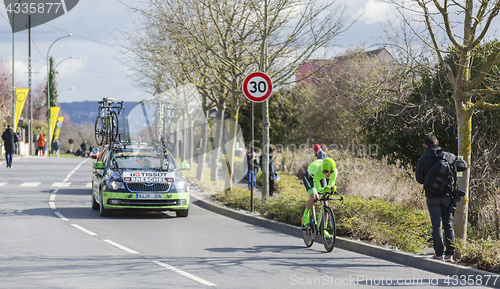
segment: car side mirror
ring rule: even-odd
[[[190,165],[186,163],[181,163],[180,166],[180,170],[190,170]]]
[[[101,162],[96,162],[93,164],[93,168],[98,169],[103,169],[103,163]]]

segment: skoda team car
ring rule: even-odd
[[[175,211],[178,217],[187,217],[189,206],[189,191],[187,182],[180,170],[189,168],[189,164],[182,164],[179,168],[170,153],[161,146],[157,147],[145,145],[131,144],[115,144],[110,146],[105,146],[93,166],[92,199],[92,209],[99,210],[101,216],[106,216],[113,210],[131,209],[165,211]]]

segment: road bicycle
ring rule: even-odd
[[[328,206],[327,201],[343,201],[343,196],[336,198],[330,197],[336,193],[327,188],[320,193],[320,198],[314,202],[321,201],[321,206],[319,212],[319,221],[316,217],[316,210],[314,205],[310,211],[309,218],[310,222],[308,226],[301,224],[302,232],[302,236],[305,244],[308,248],[312,246],[316,235],[320,235],[324,246],[327,252],[331,252],[334,248],[336,237],[336,227],[335,218],[332,209]],[[326,230],[330,236],[330,238],[326,238],[324,231]],[[301,216],[303,216],[306,206],[304,206]]]
[[[118,130],[119,128],[118,115],[123,108],[123,101],[114,103],[115,99],[111,98],[103,98],[103,101],[99,101],[99,112],[95,122],[95,138],[97,145],[110,144],[110,143],[118,141]],[[117,112],[114,111],[116,108]]]

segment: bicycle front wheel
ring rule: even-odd
[[[314,211],[314,206],[313,208],[309,214],[309,218],[310,224],[306,226],[303,223],[303,219],[301,222],[302,236],[306,247],[310,247],[313,245],[314,241],[315,234],[314,230],[312,230],[310,225],[312,221],[313,223],[314,221],[314,217],[312,211],[313,209]],[[303,215],[306,208],[305,204],[304,207],[301,213],[301,219]]]
[[[95,138],[97,145],[101,146],[103,144],[105,133],[105,124],[103,118],[102,118],[98,116],[96,119],[95,124]]]
[[[335,218],[332,211],[330,207],[325,206],[324,210],[324,214],[321,223],[321,234],[323,243],[325,248],[327,252],[331,252],[333,249],[335,244],[336,236],[336,229]]]

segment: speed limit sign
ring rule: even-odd
[[[272,91],[272,82],[270,78],[264,73],[260,72],[253,72],[246,77],[243,83],[243,91],[245,95],[250,101],[257,102],[261,102],[266,100],[270,95]]]

